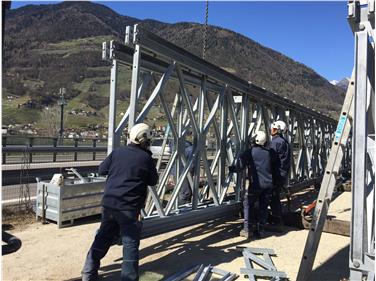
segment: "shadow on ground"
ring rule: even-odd
[[[169,251],[169,253],[161,256],[154,260],[145,262],[140,267],[140,280],[145,281],[149,281],[162,280],[175,273],[183,270],[193,265],[202,264],[216,266],[224,263],[228,263],[241,256],[241,253],[235,250],[235,246],[246,243],[248,241],[237,239],[242,225],[242,221],[235,217],[231,219],[225,218],[214,220],[195,226],[188,230],[173,237],[169,238],[140,250],[140,259],[153,255],[159,252]],[[348,277],[348,247],[341,250],[329,260],[314,271],[311,278],[312,281],[321,280],[329,281],[334,280],[339,280],[344,277]],[[292,227],[285,227],[283,233],[269,233],[269,236],[282,236],[291,231],[299,231],[300,221],[301,221],[300,212],[288,213],[285,199],[283,203],[284,212],[288,215],[285,219],[285,224]],[[113,264],[99,268],[100,280],[114,281],[120,279],[120,275],[122,259],[120,256]],[[292,199],[292,209],[297,210],[303,205],[307,205],[317,198],[317,190],[310,188],[294,195]],[[80,224],[90,223],[98,220],[100,217],[88,219],[80,222]],[[195,237],[207,234],[203,239],[197,241],[193,241]],[[223,245],[222,241],[229,241],[229,244]],[[341,269],[333,273],[333,268]],[[333,201],[339,194],[334,194]],[[68,281],[75,281],[81,279],[71,279]],[[327,279],[321,279],[323,275]]]
[[[310,281],[323,281],[321,280],[330,281],[336,281],[346,279],[349,277],[349,246],[346,246],[339,251],[333,256],[328,260],[313,271],[310,277]],[[336,268],[338,270],[332,270]]]
[[[230,240],[238,236],[242,225],[241,222],[233,223],[226,222],[226,219],[216,219],[200,225],[170,238],[145,248],[141,249],[140,254],[141,258],[153,255],[158,252],[162,252],[167,250],[171,252],[155,260],[144,263],[140,268],[140,272],[141,280],[160,280],[177,272],[196,264],[210,264],[214,266],[223,263],[230,262],[239,256],[239,252],[232,250],[226,251],[224,250],[246,242],[246,240],[242,240],[236,243],[232,243],[220,246],[215,245],[225,240]],[[119,263],[110,266],[101,268],[102,274],[105,280],[118,280],[121,268]],[[192,241],[195,237],[205,235],[203,239],[196,241]],[[122,262],[120,257],[116,262]]]
[[[233,218],[232,222],[227,219],[216,219],[200,225],[177,235],[147,247],[140,250],[140,259],[150,256],[159,252],[171,251],[165,255],[160,257],[156,260],[148,261],[140,266],[140,280],[147,281],[163,280],[165,278],[194,265],[201,264],[216,266],[224,263],[228,263],[241,256],[241,253],[235,250],[235,246],[247,243],[246,239],[238,240],[239,234],[242,227],[242,221],[237,218]],[[108,266],[101,267],[99,272],[100,276],[100,280],[114,281],[120,279],[120,275],[122,258],[121,257]],[[286,231],[277,235],[284,235],[288,232],[298,230],[293,228],[286,228]],[[200,240],[193,241],[197,236],[207,235]],[[228,244],[223,245],[223,241],[229,241]],[[68,281],[75,281],[81,279],[71,279]]]

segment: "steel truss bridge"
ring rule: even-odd
[[[166,166],[161,173],[158,185],[149,188],[149,197],[143,213],[144,221],[144,236],[149,236],[239,211],[241,204],[242,190],[245,183],[244,174],[229,174],[227,167],[233,164],[238,155],[248,147],[250,137],[258,130],[270,131],[270,124],[276,120],[283,120],[288,124],[289,132],[286,136],[294,148],[289,183],[289,188],[293,190],[320,183],[325,168],[335,132],[337,121],[316,111],[239,78],[136,25],[126,27],[125,42],[112,41],[102,43],[102,58],[111,62],[108,147],[108,153],[120,145],[121,132],[139,122],[151,123],[153,119],[150,113],[159,107],[168,122],[163,147],[167,146],[167,138],[172,138],[174,143],[172,154]],[[126,78],[119,69],[124,66],[132,71],[130,103],[127,109],[120,109],[125,113],[121,120],[117,120],[118,112],[117,98],[119,81]],[[178,194],[185,180],[189,182],[193,192],[192,203],[180,207],[178,203]],[[205,144],[211,137],[216,144],[214,157],[209,157]],[[193,141],[193,155],[187,159],[184,152],[186,138]],[[351,149],[348,145],[342,165],[343,168],[350,168]],[[168,189],[168,179],[173,172],[176,184],[172,190]],[[161,159],[158,159],[157,168],[161,168]],[[190,173],[191,166],[195,169],[194,173]],[[199,180],[205,178],[204,184]]]

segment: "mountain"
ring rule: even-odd
[[[337,83],[336,86],[344,90],[345,92],[347,89],[348,85],[350,81],[350,78],[346,77],[344,78]]]
[[[346,92],[350,79],[351,78],[346,77],[340,80],[341,81],[334,80],[330,81],[331,84],[338,87],[344,91],[345,92]]]
[[[169,41],[199,56],[202,51],[202,37],[204,26],[200,24],[183,22],[174,24],[168,24],[151,19],[143,20],[120,15],[104,5],[88,2],[63,2],[58,4],[38,5],[29,5],[6,12],[3,53],[3,98],[13,96],[3,103],[3,124],[21,123],[25,121],[16,109],[28,99],[34,100],[36,104],[43,107],[55,105],[58,98],[57,92],[61,86],[67,88],[68,112],[80,110],[95,112],[97,117],[89,116],[68,116],[68,126],[83,127],[99,123],[105,125],[107,115],[110,63],[101,60],[101,42],[117,38],[122,41],[125,27],[137,23]],[[206,59],[233,74],[283,96],[336,117],[343,101],[337,97],[344,91],[333,85],[310,68],[256,42],[251,39],[230,30],[214,26],[208,26],[208,45]],[[120,102],[124,107],[128,102],[130,83],[130,72],[124,68],[126,79],[120,85]],[[44,127],[39,110],[35,110],[30,121]]]
[[[335,80],[333,80],[329,82],[333,85],[337,85],[339,81]]]

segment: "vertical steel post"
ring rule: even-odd
[[[110,88],[110,93],[109,110],[109,114],[108,135],[108,145],[107,154],[109,155],[116,147],[114,144],[115,140],[114,139],[114,135],[116,127],[116,107],[117,85],[117,75],[118,67],[117,60],[113,58],[112,63],[111,71]]]
[[[175,144],[175,148],[177,152],[177,157],[175,163],[175,185],[174,189],[177,188],[177,185],[180,179],[182,171],[182,162],[181,158],[182,158],[181,154],[184,153],[185,155],[185,144],[182,138],[183,122],[183,110],[182,93],[180,92],[178,96],[179,98],[178,114],[177,118],[178,118],[177,124],[178,130],[178,136],[177,140]],[[176,200],[175,205],[176,209],[178,209],[178,200]]]
[[[225,180],[225,176],[226,172],[225,169],[227,150],[227,129],[228,109],[227,100],[225,95],[227,94],[227,86],[226,84],[226,88],[222,93],[221,91],[220,104],[221,113],[220,136],[220,158],[218,168],[218,182],[217,187],[218,189],[216,193],[221,194],[222,185],[224,184]]]
[[[249,99],[247,94],[243,94],[242,96],[241,113],[241,128],[240,135],[241,133],[240,152],[237,154],[239,155],[245,151],[248,147],[249,143],[248,133],[249,119],[249,110],[250,108],[249,103]],[[235,195],[236,195],[236,201],[241,201],[241,195],[242,187],[246,188],[245,187],[246,180],[245,175],[246,177],[246,171],[241,172],[243,173],[238,173]]]
[[[203,76],[201,79],[201,87],[198,100],[198,129],[196,141],[196,145],[201,148],[203,148],[205,144],[205,137],[203,134],[204,118],[204,114],[205,96],[207,93],[206,85],[206,81],[207,77]],[[200,163],[202,158],[204,162],[206,157],[201,157],[201,154],[207,153],[201,149],[198,150],[198,155],[196,159],[195,173],[194,178],[194,185],[193,190],[192,205],[193,209],[197,209],[199,199],[198,197],[199,193],[200,175],[201,167]]]
[[[64,105],[62,102],[60,105],[61,109],[60,114],[60,128],[59,135],[62,140],[63,137],[63,133],[64,129],[63,126],[64,110]]]
[[[139,44],[135,44],[133,59],[132,74],[131,91],[130,96],[129,115],[128,132],[130,131],[133,126],[134,126],[136,121],[137,107],[137,94],[139,82],[139,76],[140,68],[139,70],[141,54],[141,49]]]
[[[294,161],[293,150],[292,135],[293,129],[293,125],[291,121],[291,115],[290,117],[291,112],[288,110],[284,110],[284,114],[287,128],[286,138],[290,146],[290,166],[289,173],[287,181],[287,186],[291,185],[290,184],[290,181],[293,169],[291,166],[293,166]]]
[[[364,266],[365,261],[364,257],[367,247],[367,226],[365,209],[366,203],[366,196],[365,192],[366,186],[366,164],[367,142],[367,78],[367,68],[368,36],[367,31],[360,31],[355,34],[355,50],[356,54],[355,67],[355,78],[354,110],[353,133],[353,145],[352,149],[353,153],[352,170],[352,217],[351,240],[350,275],[351,280],[361,280],[363,276],[363,272],[357,269]]]

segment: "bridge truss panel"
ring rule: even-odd
[[[120,137],[124,128],[130,128],[135,124],[140,122],[153,123],[156,111],[167,120],[163,148],[170,142],[172,148],[171,155],[165,164],[160,157],[157,163],[160,175],[158,186],[149,187],[149,195],[146,206],[142,213],[145,219],[174,216],[189,211],[236,204],[240,206],[242,190],[245,183],[244,173],[234,174],[228,172],[228,166],[233,164],[236,158],[248,147],[250,137],[258,130],[262,130],[269,134],[271,123],[276,120],[284,120],[289,126],[288,138],[293,148],[289,185],[292,189],[320,182],[328,156],[336,124],[335,120],[309,108],[303,106],[241,79],[169,42],[135,25],[134,27],[127,27],[125,44],[115,41],[103,43],[103,58],[117,64],[131,67],[132,73],[130,106],[121,110],[125,113],[119,123],[116,122],[116,106],[110,106],[112,110],[109,127],[112,143],[108,145],[108,153],[120,144]],[[188,183],[192,188],[192,204],[179,205],[178,195],[182,187]],[[116,83],[122,79],[121,74],[117,73],[116,79],[111,79],[111,99],[116,99]],[[193,145],[193,153],[188,159],[185,154],[185,143],[188,139]],[[214,150],[207,149],[208,143],[213,143]],[[172,174],[176,185],[170,186]]]

